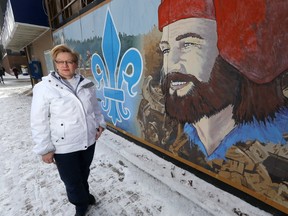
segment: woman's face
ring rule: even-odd
[[[55,61],[56,67],[60,76],[64,79],[71,79],[75,73],[75,69],[76,70],[78,66],[76,62],[73,60],[73,56],[70,53],[66,52],[60,52],[56,57]]]

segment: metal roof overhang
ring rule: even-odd
[[[5,49],[9,49],[17,51],[23,50],[23,48],[24,48],[30,44],[38,38],[43,34],[49,30],[49,27],[44,26],[40,26],[23,23],[16,23],[18,22],[14,23],[13,29],[8,36],[5,41],[2,41],[3,45]]]

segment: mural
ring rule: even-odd
[[[82,60],[79,65],[79,72],[95,82],[105,117],[111,128],[118,129],[167,155],[179,160],[252,195],[273,206],[287,213],[288,199],[288,75],[288,22],[287,18],[288,4],[287,0],[180,0],[176,1],[168,0],[113,0],[94,9],[53,33],[55,43],[66,43],[81,54]]]
[[[287,206],[287,184],[288,174],[286,166],[288,161],[286,136],[288,129],[287,99],[284,94],[281,74],[287,71],[288,63],[286,51],[288,36],[286,32],[277,26],[288,26],[286,17],[287,1],[250,1],[204,0],[174,1],[164,0],[159,7],[159,28],[163,33],[160,45],[164,57],[161,83],[164,95],[165,112],[180,122],[182,130],[178,130],[180,141],[176,140],[172,147],[177,151],[185,145],[193,146],[203,154],[206,164],[206,168],[223,177],[255,191]],[[276,164],[284,165],[283,169],[274,170]],[[187,136],[188,142],[183,142],[183,132]],[[189,151],[194,150],[187,147],[186,151],[189,158]]]
[[[119,52],[121,48],[119,38],[109,10],[108,10],[103,34],[102,45],[102,49],[105,61],[105,65],[100,55],[95,53],[92,57],[92,70],[95,80],[97,81],[98,89],[102,89],[103,86],[104,101],[102,101],[102,107],[104,111],[108,113],[108,117],[112,120],[112,124],[116,126],[117,122],[121,122],[130,118],[131,110],[125,107],[124,106],[128,95],[132,98],[136,96],[138,92],[134,92],[133,89],[138,83],[142,74],[143,63],[142,58],[138,50],[134,48],[128,49],[123,55],[118,67]],[[128,70],[130,66],[133,70]],[[125,83],[127,87],[124,87]]]

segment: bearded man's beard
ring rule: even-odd
[[[209,117],[216,114],[225,108],[230,104],[233,105],[236,100],[237,93],[239,92],[239,83],[240,79],[237,73],[225,70],[222,70],[224,65],[219,64],[219,58],[217,58],[209,80],[208,82],[200,82],[194,75],[182,74],[175,72],[168,74],[162,81],[162,90],[164,95],[166,112],[169,116],[178,120],[183,123],[187,122],[190,123],[195,123],[205,116]],[[192,82],[194,85],[186,95],[182,96],[177,96],[177,90],[174,91],[172,95],[169,92],[171,82]]]

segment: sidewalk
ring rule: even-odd
[[[19,73],[18,78],[17,80],[15,76],[10,74],[6,72],[5,71],[5,76],[3,76],[4,82],[5,84],[7,80],[8,82],[12,83],[10,84],[14,83],[14,86],[18,86],[18,84],[14,82],[22,82],[29,81],[30,83],[30,75],[26,75],[20,74]]]
[[[96,196],[99,205],[90,207],[87,216],[115,216],[119,215],[124,216],[212,216],[234,216],[238,215],[265,216],[271,215],[228,193],[219,189],[188,172],[166,161],[147,150],[111,132],[107,129],[97,143],[94,159],[91,168],[91,175],[89,180],[91,192]],[[22,86],[18,80],[18,87],[8,87],[15,80],[11,80],[4,89],[0,84],[0,101],[2,112],[0,116],[0,129],[1,133],[0,142],[1,151],[0,158],[0,216],[74,216],[74,208],[67,200],[65,190],[57,172],[55,165],[44,164],[39,157],[33,154],[29,122],[31,97],[22,93],[31,90],[29,82]]]
[[[5,75],[6,76],[3,76],[4,81],[4,85],[1,81],[0,86],[0,98],[3,96],[7,97],[8,96],[17,95],[23,93],[23,91],[27,90],[27,88],[31,90],[32,86],[31,82],[30,77],[29,75],[25,75],[25,76],[21,74],[17,77],[19,78],[17,80],[16,77],[11,75],[6,72]]]

